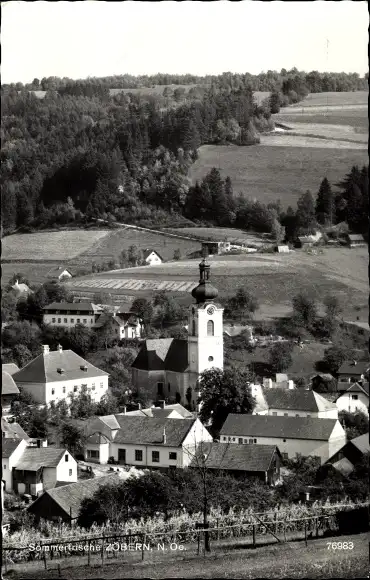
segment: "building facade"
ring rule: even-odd
[[[109,374],[95,367],[90,363],[70,350],[65,350],[59,345],[56,351],[50,351],[48,344],[43,346],[43,352],[19,371],[12,376],[19,389],[29,393],[38,404],[49,405],[52,401],[56,403],[64,399],[69,405],[71,396],[77,396],[85,389],[90,394],[93,401],[98,403],[108,392],[108,382]]]
[[[369,383],[367,382],[362,384],[356,383],[352,384],[349,388],[338,397],[336,401],[336,404],[338,411],[346,411],[350,413],[355,413],[359,411],[369,415]]]
[[[101,306],[96,305],[92,303],[83,302],[79,303],[59,303],[55,302],[44,307],[43,323],[55,327],[72,328],[79,324],[86,326],[88,328],[93,328],[96,324],[98,317],[102,314],[103,310]]]

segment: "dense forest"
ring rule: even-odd
[[[197,150],[201,144],[235,143],[241,146],[259,143],[259,133],[273,129],[272,115],[281,107],[301,100],[310,92],[361,90],[367,87],[367,79],[354,74],[284,71],[279,72],[269,71],[256,76],[226,73],[216,77],[158,75],[151,77],[132,77],[127,75],[74,81],[67,78],[36,79],[25,87],[22,83],[2,86],[2,140],[0,181],[2,192],[2,231],[4,235],[17,229],[50,227],[76,222],[85,223],[95,218],[149,225],[173,224],[183,216],[197,221],[226,225],[233,224],[243,227],[254,227],[255,218],[251,217],[251,202],[233,196],[231,180],[222,181],[214,170],[203,182],[192,187],[188,177],[188,169],[197,156]],[[269,232],[275,219],[280,217],[279,203],[269,208],[254,202],[254,211],[262,215],[258,229]],[[253,96],[253,91],[269,91],[271,96],[258,105]],[[347,204],[338,207],[338,218],[345,217]],[[152,93],[133,90],[146,87],[157,87]],[[46,92],[39,99],[41,90]]]

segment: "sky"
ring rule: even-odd
[[[105,2],[98,0],[75,2],[19,2],[2,2],[2,62],[1,67],[2,83],[19,82],[25,83],[48,76],[67,77],[72,79],[127,74],[137,75],[162,73],[203,75],[227,72],[258,74],[263,71],[295,68],[306,71],[358,72],[361,76],[368,71],[368,33],[369,19],[366,1],[356,1],[264,2],[248,0],[233,2],[222,0],[211,2],[186,1],[140,2]]]

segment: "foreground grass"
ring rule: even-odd
[[[182,552],[173,553],[170,558],[160,562],[147,561],[134,563],[111,561],[103,567],[96,565],[91,568],[85,566],[70,568],[61,566],[62,577],[67,580],[92,579],[102,578],[106,579],[117,578],[273,578],[308,578],[312,579],[343,578],[368,578],[368,533],[339,538],[341,542],[353,542],[353,550],[338,550],[328,549],[328,539],[309,540],[307,548],[303,542],[261,547],[254,550],[242,548],[214,550],[211,554],[204,556],[196,556]],[[22,578],[26,579],[35,578],[44,579],[58,577],[58,571],[53,563],[54,569],[49,571],[39,569],[21,572],[10,571],[3,577]]]

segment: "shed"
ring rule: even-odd
[[[155,265],[160,264],[164,261],[162,257],[157,251],[153,249],[148,248],[144,250],[143,254],[143,258],[147,265]]]
[[[366,245],[366,243],[362,234],[348,234],[344,237],[346,237],[347,244],[348,244],[350,248],[358,247],[362,247]]]
[[[278,245],[273,249],[278,253],[289,253],[290,251],[290,250],[289,246],[285,245]]]

